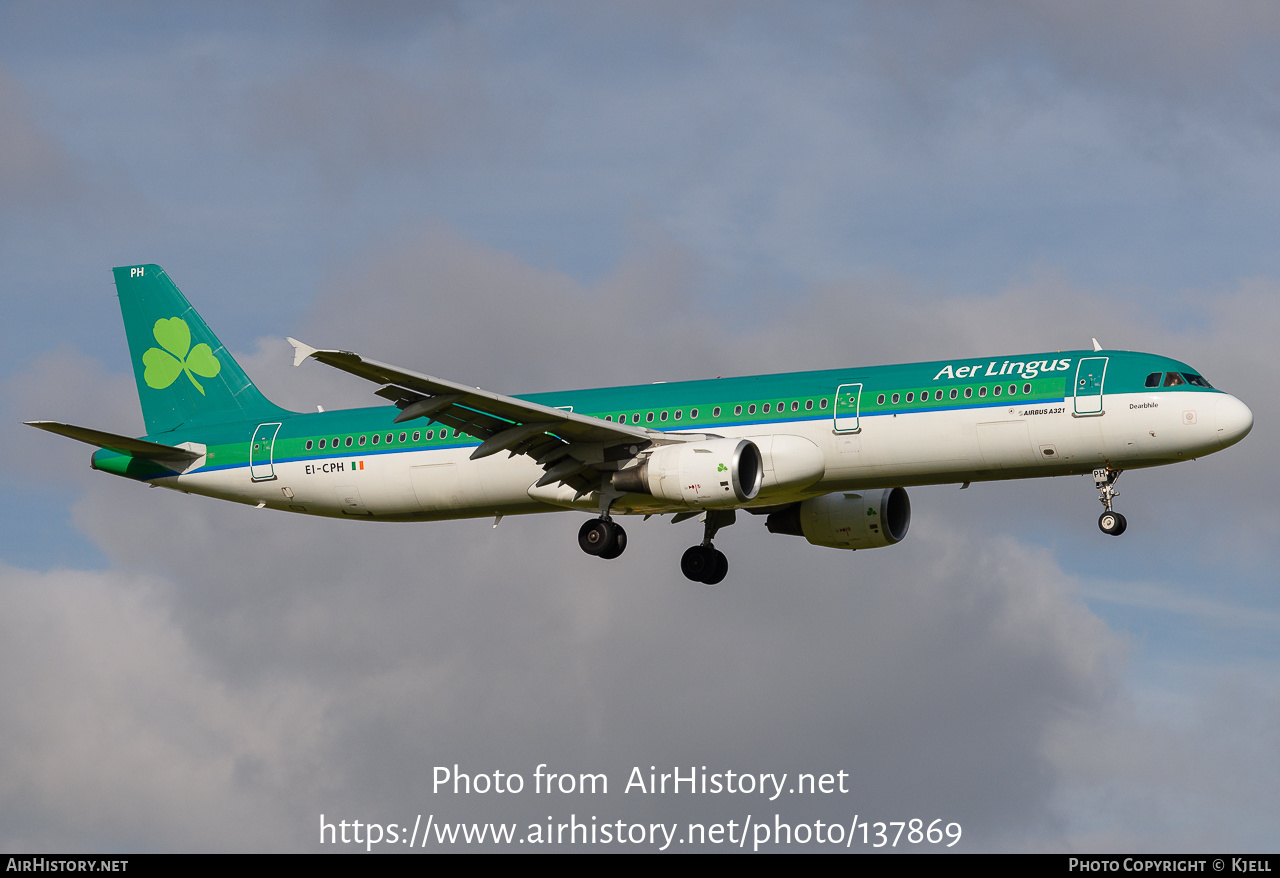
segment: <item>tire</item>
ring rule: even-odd
[[[584,523],[579,532],[578,539],[580,547],[584,552],[590,555],[599,556],[610,549],[614,542],[614,527],[611,522],[600,519],[593,519]]]
[[[695,582],[703,582],[708,571],[714,569],[714,559],[713,550],[698,544],[686,550],[681,559],[681,571],[686,578]]]
[[[1099,517],[1098,524],[1101,531],[1109,535],[1118,536],[1126,529],[1127,523],[1123,515],[1112,511],[1105,512]]]
[[[609,561],[618,557],[625,551],[627,544],[627,536],[625,531],[620,524],[612,523],[612,527],[614,532],[614,538],[612,547],[600,553],[598,556]]]
[[[706,585],[713,586],[723,581],[727,574],[728,566],[727,558],[723,553],[718,550],[714,550],[713,554],[714,558],[714,563],[702,580]]]

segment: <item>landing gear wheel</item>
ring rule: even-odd
[[[610,522],[614,532],[614,540],[613,547],[599,553],[599,557],[607,560],[611,560],[618,557],[624,552],[627,545],[627,536],[625,530],[618,524]]]
[[[697,545],[686,550],[681,559],[681,570],[687,579],[696,582],[705,582],[704,577],[715,567],[714,550],[707,546]]]
[[[681,571],[689,580],[710,585],[714,585],[722,581],[727,574],[728,562],[724,554],[710,546],[698,545],[689,548],[683,555],[681,561]]]
[[[708,585],[715,585],[722,581],[727,574],[728,564],[726,556],[718,550],[713,550],[715,562],[713,567],[708,573],[702,581]]]
[[[1117,512],[1111,511],[1105,511],[1100,517],[1098,522],[1100,530],[1108,535],[1117,536],[1121,535],[1127,529],[1127,521],[1123,515]]]
[[[616,527],[613,523],[604,519],[593,519],[584,523],[579,532],[578,539],[581,548],[586,554],[599,556],[614,547]]]

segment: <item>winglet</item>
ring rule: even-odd
[[[1099,352],[1102,350],[1102,346],[1101,346],[1096,338],[1091,338],[1094,352]]]
[[[290,337],[285,338],[294,347],[294,355],[293,366],[297,367],[309,357],[319,351],[317,349]]]

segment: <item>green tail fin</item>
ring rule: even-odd
[[[160,266],[148,265],[118,267],[113,270],[147,433],[163,433],[185,424],[278,418],[289,413],[266,400]]]

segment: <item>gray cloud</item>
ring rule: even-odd
[[[315,163],[322,181],[335,192],[345,193],[369,173],[440,174],[442,159],[453,162],[464,154],[470,159],[507,154],[512,146],[532,133],[525,129],[532,119],[519,105],[494,106],[493,86],[473,68],[483,64],[484,48],[476,46],[477,57],[452,58],[452,62],[401,76],[341,55],[327,57],[284,80],[256,87],[250,98],[250,131],[262,148],[288,156],[302,154]]]
[[[5,214],[20,209],[26,212],[37,211],[48,201],[62,201],[74,197],[83,184],[77,179],[70,160],[59,144],[38,126],[32,117],[21,85],[4,67],[0,66],[0,199],[6,206]]]

